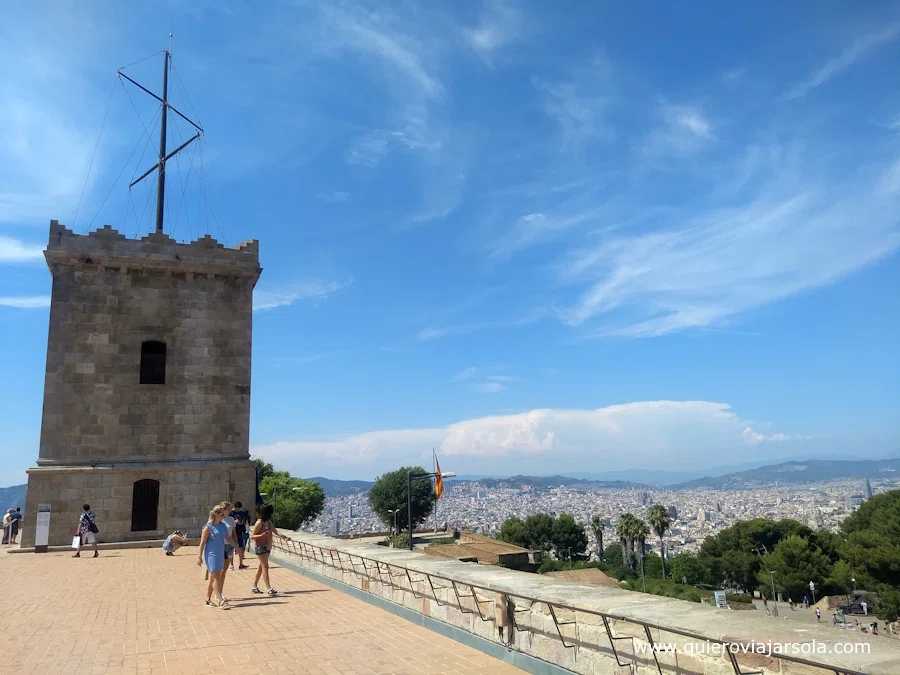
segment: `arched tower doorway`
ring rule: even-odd
[[[150,531],[157,530],[159,497],[159,481],[152,479],[142,479],[133,483],[132,520],[131,531]]]

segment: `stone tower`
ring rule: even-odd
[[[90,504],[96,515],[100,542],[156,539],[179,527],[196,537],[211,507],[223,499],[254,504],[256,475],[249,454],[252,311],[252,291],[259,276],[258,241],[252,240],[228,249],[207,235],[187,245],[159,232],[134,241],[107,226],[87,235],[77,235],[53,220],[45,256],[52,275],[51,307],[40,448],[36,467],[29,469],[23,545],[33,545],[38,504],[51,505],[49,545],[69,545],[84,503]]]

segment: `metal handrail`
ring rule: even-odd
[[[650,631],[652,629],[677,635],[702,642],[717,643],[723,646],[736,675],[755,675],[761,671],[741,671],[735,655],[729,647],[735,642],[710,637],[690,631],[657,624],[613,613],[580,607],[565,603],[494,588],[432,572],[427,572],[402,565],[372,558],[356,553],[351,553],[285,537],[289,541],[298,543],[302,552],[307,548],[312,551],[312,555],[302,553],[298,555],[294,546],[294,555],[345,572],[349,571],[342,565],[334,565],[332,552],[345,555],[351,560],[355,557],[363,561],[368,561],[378,568],[379,577],[368,575],[368,569],[361,575],[354,565],[352,570],[358,578],[365,577],[391,587],[412,592],[415,597],[429,598],[441,605],[448,605],[468,614],[477,612],[482,621],[494,621],[494,616],[483,617],[475,589],[485,591],[488,595],[500,593],[510,598],[546,605],[554,621],[559,639],[566,648],[575,648],[577,643],[577,613],[599,617],[602,621],[613,652],[619,665],[629,665],[621,663],[614,643],[615,639],[630,639],[622,636],[613,636],[609,620],[621,621],[644,627],[658,671],[662,673]],[[861,671],[827,665],[799,657],[780,653],[764,653],[768,657],[821,669],[837,675],[869,675]],[[567,644],[561,633],[555,610],[561,609],[575,612],[575,622],[563,622],[563,625],[575,623],[576,644]],[[437,597],[431,578],[449,582],[450,586],[438,586],[438,588],[452,588],[459,604],[455,605]],[[410,571],[419,575],[424,575],[431,585],[433,595],[420,594],[414,589]],[[468,609],[462,606],[462,600],[456,588],[457,584],[469,587],[476,609]],[[515,628],[524,632],[533,632],[530,627],[521,627],[515,619],[516,610],[513,602],[513,623]],[[396,585],[391,579],[407,577],[410,586]],[[273,549],[291,553],[286,546],[276,539]],[[389,580],[386,584],[381,573],[381,564],[387,567]],[[326,550],[332,559],[330,566],[325,558]],[[390,568],[401,570],[399,574],[394,575]],[[316,554],[316,550],[321,554],[321,560]],[[553,633],[543,633],[552,637]],[[495,602],[489,599],[484,602]]]

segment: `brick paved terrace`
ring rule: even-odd
[[[257,561],[248,556],[249,570],[229,572],[225,593],[234,607],[229,611],[204,607],[206,583],[196,561],[196,548],[188,547],[167,558],[160,549],[110,550],[93,559],[87,551],[77,560],[68,553],[0,553],[0,574],[4,580],[0,597],[0,673],[100,674],[129,673],[189,673],[204,674],[307,673],[311,674],[370,673],[450,673],[510,675],[524,671],[274,564],[271,579],[280,593],[276,598],[249,594]]]

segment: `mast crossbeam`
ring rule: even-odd
[[[161,233],[163,229],[165,190],[165,182],[166,162],[200,137],[204,132],[201,127],[171,105],[168,101],[168,74],[171,56],[169,51],[164,51],[163,93],[161,97],[157,95],[119,70],[116,75],[124,78],[161,103],[160,145],[157,163],[129,185],[129,189],[148,176],[155,170],[158,171],[157,194],[156,232]],[[172,151],[167,153],[167,114],[169,109],[197,129],[197,133],[192,137]]]

